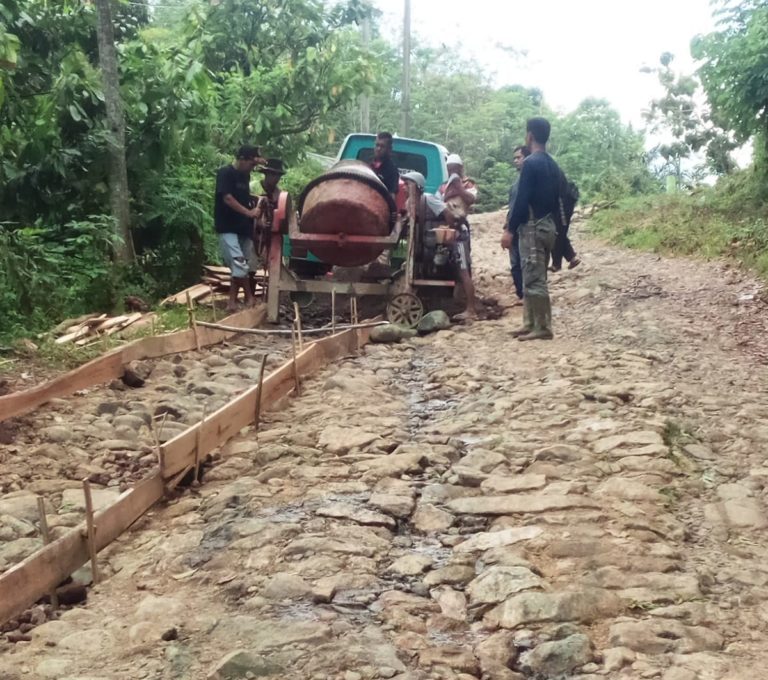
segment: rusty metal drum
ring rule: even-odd
[[[314,236],[310,249],[317,258],[328,264],[349,267],[365,265],[373,261],[382,253],[386,246],[375,241],[391,236],[397,221],[397,210],[393,198],[369,166],[359,161],[342,161],[308,184],[300,197],[298,207],[300,233],[308,235],[328,235],[328,239],[324,240]]]

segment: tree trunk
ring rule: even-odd
[[[115,246],[115,254],[118,261],[129,263],[134,259],[134,248],[131,231],[129,202],[130,198],[128,183],[125,149],[125,123],[122,100],[120,94],[117,55],[113,28],[111,0],[95,0],[98,18],[97,25],[98,50],[103,82],[109,137],[109,181],[111,212],[114,219],[118,241]]]

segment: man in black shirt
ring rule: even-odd
[[[512,333],[520,340],[551,339],[553,335],[551,327],[551,304],[548,291],[547,270],[550,254],[555,243],[556,233],[555,216],[559,206],[559,190],[561,170],[546,150],[551,128],[549,122],[543,118],[538,117],[527,120],[526,144],[532,152],[523,164],[514,205],[510,213],[508,224],[501,241],[502,248],[507,249],[511,248],[514,232],[519,230],[523,280],[524,304],[524,327]]]
[[[214,221],[223,258],[231,272],[231,279],[229,299],[227,307],[228,311],[236,311],[239,291],[243,287],[247,306],[252,306],[255,302],[253,291],[249,281],[249,274],[255,271],[255,258],[253,242],[254,219],[259,215],[250,193],[250,174],[257,166],[266,163],[259,149],[253,146],[243,146],[237,151],[235,162],[217,170],[214,210]]]
[[[399,173],[397,168],[391,157],[393,144],[393,138],[391,133],[387,132],[381,132],[377,134],[374,150],[374,157],[371,167],[393,197],[396,197],[399,187]]]

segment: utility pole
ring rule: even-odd
[[[361,96],[361,131],[365,133],[370,132],[370,96],[366,94]],[[370,47],[371,35],[371,24],[370,7],[361,21],[362,39],[365,50],[368,51]]]
[[[112,15],[111,0],[95,0],[97,15],[97,34],[99,61],[101,69],[107,118],[109,155],[109,185],[111,212],[116,224],[116,232],[119,240],[115,248],[115,255],[118,261],[128,263],[134,259],[134,249],[131,231],[126,157],[125,152],[126,142],[124,110],[119,88],[119,76]]]
[[[402,108],[401,131],[401,136],[408,136],[410,132],[410,93],[411,85],[410,81],[411,75],[410,61],[411,51],[411,0],[405,0],[404,11],[403,55],[403,77],[401,102]]]

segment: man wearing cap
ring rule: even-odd
[[[279,186],[279,182],[285,172],[282,160],[277,158],[269,158],[259,170],[264,176],[261,182],[262,193],[258,196],[257,209],[257,215],[253,237],[256,253],[261,262],[265,263],[267,259],[274,213],[277,208],[281,190]]]
[[[478,318],[475,291],[471,270],[471,234],[467,216],[477,199],[477,188],[475,182],[464,175],[464,163],[458,154],[450,154],[446,160],[449,177],[447,182],[440,187],[434,196],[445,204],[445,212],[450,213],[449,226],[453,226],[459,233],[453,247],[453,257],[467,300],[466,311],[455,316],[453,320],[462,321]]]
[[[217,170],[214,209],[214,225],[219,237],[220,248],[225,263],[230,268],[231,276],[229,299],[227,309],[236,312],[239,289],[243,289],[247,306],[255,305],[253,292],[248,279],[250,272],[255,271],[255,256],[252,237],[254,221],[259,215],[250,193],[250,175],[253,169],[265,162],[258,147],[245,145],[239,148],[234,162]]]

